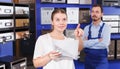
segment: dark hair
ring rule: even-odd
[[[63,9],[57,8],[59,9],[56,9],[52,12],[51,19],[53,22],[53,18],[56,13],[62,13],[67,15],[66,11]]]
[[[102,5],[98,4],[96,4],[92,6],[92,8],[95,7],[100,7],[102,14],[103,12],[103,10]]]

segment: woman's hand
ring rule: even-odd
[[[56,51],[52,51],[47,54],[43,56],[38,57],[34,59],[33,58],[33,63],[36,68],[45,66],[47,64],[52,60],[54,60],[58,58],[59,56],[60,58],[61,53],[60,53]]]
[[[78,24],[74,32],[75,38],[78,39],[82,36],[83,36],[84,32],[83,31],[80,27],[80,24]]]
[[[61,55],[61,53],[57,51],[51,51],[48,55],[51,60],[54,60],[60,57]]]

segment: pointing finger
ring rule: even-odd
[[[76,29],[80,28],[80,24],[78,24],[76,28]]]

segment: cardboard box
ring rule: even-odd
[[[16,27],[24,27],[29,26],[29,19],[16,19]]]

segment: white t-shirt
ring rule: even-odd
[[[34,59],[38,57],[42,56],[48,53],[53,50],[54,50],[54,49],[53,45],[57,43],[54,43],[58,40],[53,40],[50,35],[51,34],[46,34],[41,36],[37,39],[34,52],[34,58],[33,56]],[[42,68],[45,69],[75,69],[73,59],[63,59],[61,60],[56,61],[54,60],[50,61],[47,65]],[[70,38],[66,38],[64,39],[68,39]]]

